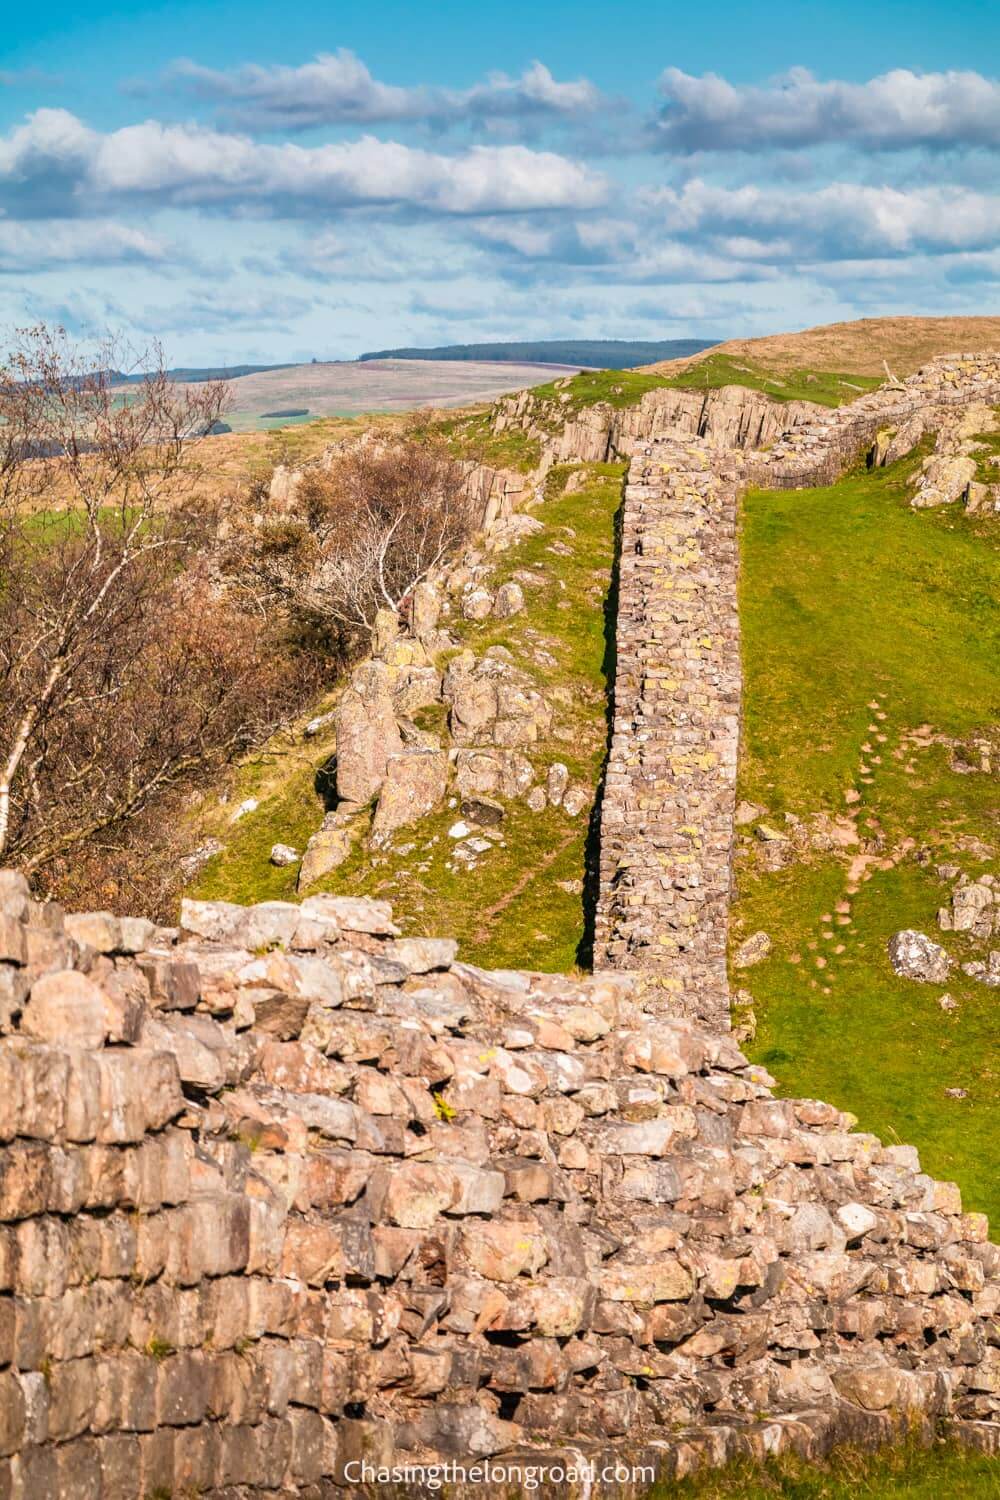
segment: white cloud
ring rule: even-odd
[[[680,188],[658,188],[643,193],[643,202],[658,215],[667,234],[706,239],[723,253],[770,260],[853,258],[886,255],[900,256],[920,251],[939,253],[993,248],[1000,239],[1000,197],[955,187],[934,186],[904,190],[839,182],[809,192],[769,186],[721,187],[694,178]]]
[[[695,76],[670,67],[661,76],[658,87],[668,100],[655,126],[659,145],[682,152],[758,149],[764,147],[795,149],[828,143],[853,144],[872,150],[895,150],[913,147],[998,146],[1000,142],[1000,83],[971,70],[919,73],[898,68],[860,84],[838,80],[822,81],[801,67],[763,86],[733,84],[713,73]]]
[[[595,111],[603,101],[600,92],[586,79],[558,82],[543,63],[535,61],[517,78],[498,72],[466,90],[388,85],[374,78],[365,64],[351,51],[342,48],[299,66],[250,64],[230,71],[211,70],[187,59],[175,63],[166,76],[204,99],[218,103],[238,124],[267,129],[299,130],[325,124],[418,121],[447,122],[546,115],[576,115]]]
[[[520,146],[476,146],[450,156],[366,136],[358,140],[311,147],[260,144],[248,138],[194,125],[165,125],[152,120],[100,136],[64,110],[40,110],[0,143],[0,213],[14,208],[41,216],[93,213],[97,204],[150,198],[165,204],[246,206],[268,214],[307,215],[359,205],[402,206],[435,214],[456,215],[590,207],[605,199],[606,180],[591,168],[561,155]]]
[[[29,274],[33,272],[64,269],[71,265],[104,266],[134,263],[163,267],[169,263],[170,253],[165,245],[142,229],[112,222],[71,220],[24,224],[0,220],[0,274]]]

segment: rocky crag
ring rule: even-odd
[[[524,1471],[619,1456],[663,1478],[738,1455],[820,1454],[836,1441],[885,1442],[905,1427],[928,1432],[942,1422],[977,1448],[997,1447],[1000,1257],[981,1215],[963,1214],[957,1188],[922,1174],[915,1151],[853,1131],[853,1118],[817,1101],[779,1100],[727,1037],[655,1014],[628,974],[581,979],[479,970],[456,961],[452,942],[400,938],[385,905],[332,896],[249,908],[186,902],[178,931],[101,914],[70,917],[32,902],[22,879],[0,878],[0,1493],[21,1499],[120,1500],[193,1493],[232,1500],[284,1493],[315,1498],[362,1492],[362,1470],[490,1460],[501,1474],[490,1493],[521,1494]]]

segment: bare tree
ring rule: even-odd
[[[282,692],[271,679],[261,629],[236,616],[196,557],[213,534],[212,517],[194,503],[198,444],[220,414],[226,394],[223,385],[173,386],[159,356],[139,381],[124,387],[115,371],[120,352],[109,345],[89,359],[76,352],[62,332],[36,328],[19,335],[0,377],[0,820],[0,855],[30,872],[56,868],[70,853],[140,817],[162,794],[204,774],[246,743],[274,713]]]
[[[361,442],[342,452],[328,468],[307,469],[288,509],[283,515],[264,519],[248,551],[242,551],[238,568],[263,600],[281,600],[301,617],[333,625],[347,638],[368,636],[379,609],[398,610],[416,584],[426,577],[473,528],[474,508],[461,466],[440,445],[409,439],[396,442]]]

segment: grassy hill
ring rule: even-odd
[[[884,376],[883,361],[887,361],[895,374],[904,378],[936,355],[951,352],[1000,348],[1000,317],[886,317],[835,323],[805,330],[723,342],[715,346],[712,353],[782,374],[792,370],[835,370],[849,375]],[[695,355],[690,363],[698,363],[705,356]],[[653,367],[670,374],[659,363]]]

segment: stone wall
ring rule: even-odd
[[[640,969],[658,989],[665,1009],[727,1027],[726,937],[739,729],[740,689],[736,522],[739,469],[702,440],[663,440],[647,447],[632,460],[626,488],[621,549],[613,729],[602,799],[600,842],[600,896],[595,935],[595,967]]]
[[[1000,402],[1000,355],[958,355],[936,360],[903,383],[884,387],[842,408],[795,412],[787,430],[765,450],[744,449],[744,428],[728,429],[731,442],[675,435],[635,440],[625,494],[613,730],[601,809],[599,904],[596,923],[595,966],[640,971],[669,1013],[696,1017],[717,1028],[729,1025],[725,957],[740,707],[736,529],[739,495],[747,483],[770,487],[801,487],[832,482],[882,436],[879,457],[898,457],[951,419],[957,406]]]
[[[941,1421],[978,1448],[998,1447],[1000,1258],[981,1215],[963,1213],[957,1189],[922,1174],[914,1151],[853,1131],[853,1118],[815,1101],[779,1100],[727,1037],[651,1014],[629,975],[574,979],[482,971],[455,961],[453,942],[399,938],[385,905],[329,896],[252,908],[186,903],[179,931],[103,914],[73,917],[31,902],[20,877],[0,873],[0,1495],[16,1500],[131,1500],[360,1494],[358,1465],[502,1462],[510,1481],[457,1493],[523,1494],[517,1469],[619,1457],[667,1477],[738,1455],[819,1454],[837,1440],[884,1442],[906,1424],[929,1434]],[[370,1493],[420,1493],[414,1480]]]

